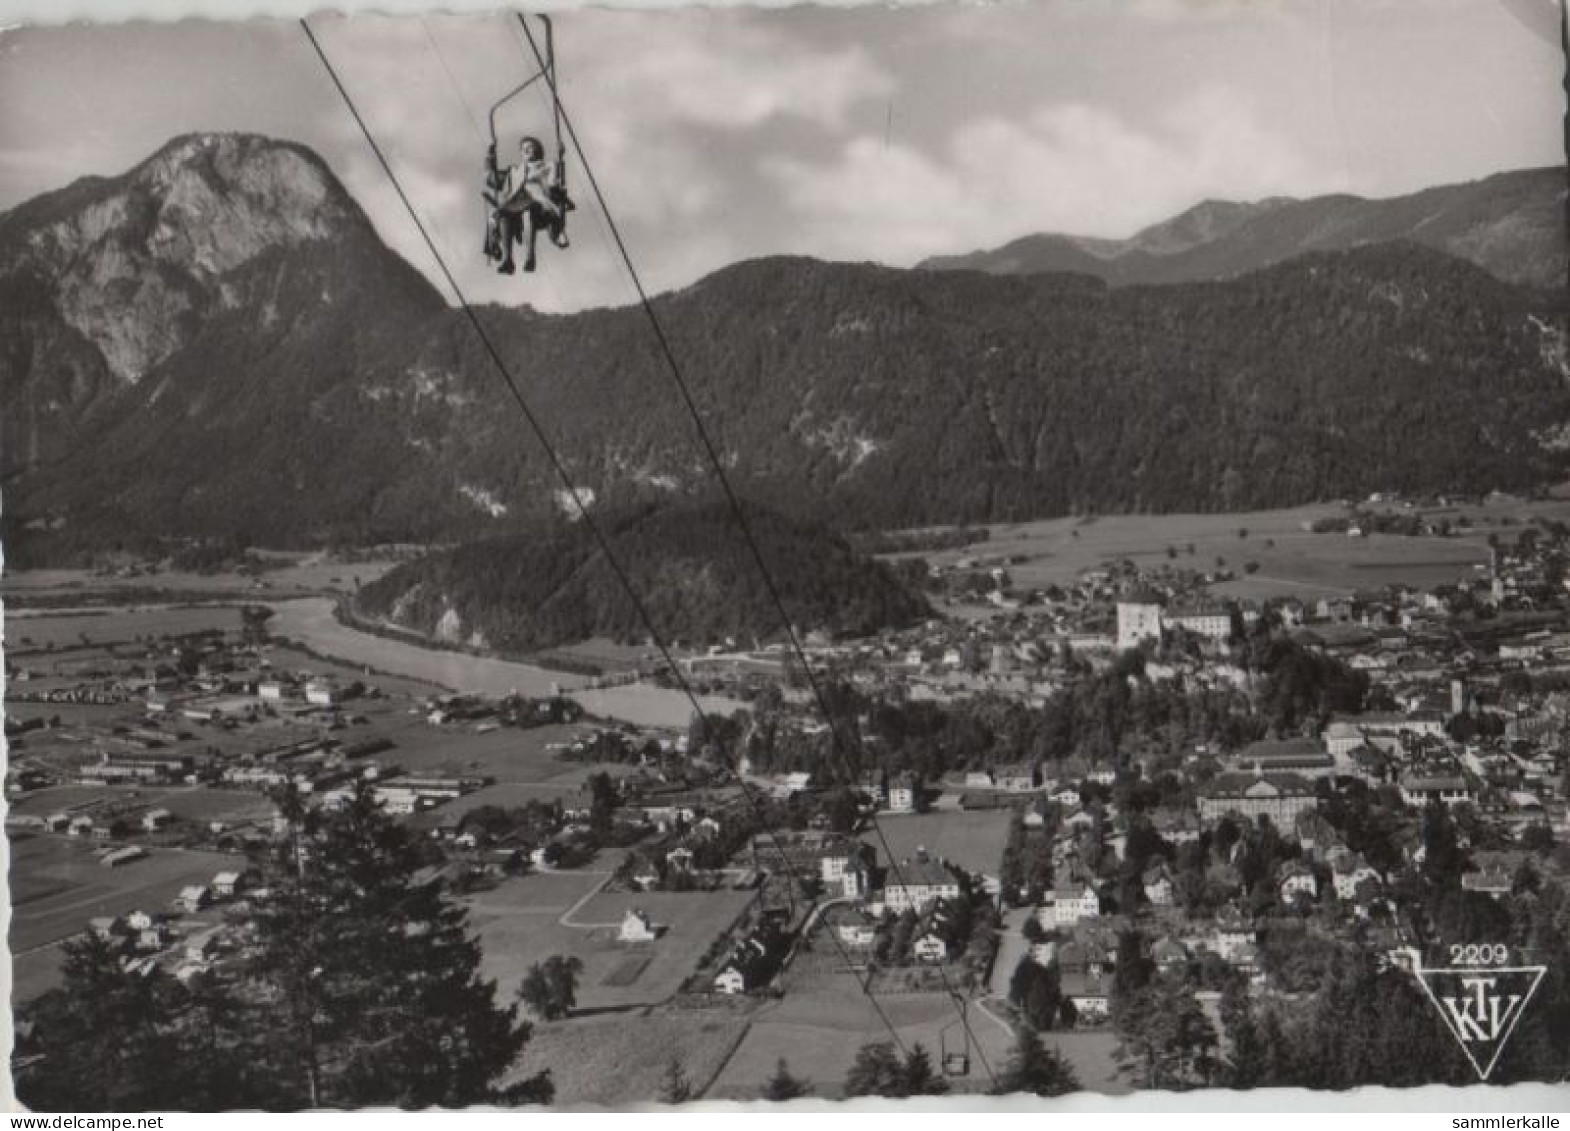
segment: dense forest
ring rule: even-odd
[[[401,566],[360,591],[354,604],[357,616],[385,620],[428,636],[509,653],[529,652],[598,636],[638,643],[648,632],[588,525],[560,519],[541,524],[534,533],[468,544]],[[711,502],[625,508],[595,515],[612,550],[662,638],[702,645],[733,639],[743,646],[784,637],[784,626],[762,575],[727,503]],[[889,568],[855,553],[844,541],[817,524],[795,521],[764,507],[747,506],[747,520],[793,624],[800,632],[820,631],[833,636],[864,636],[926,616],[925,601],[906,588]]]
[[[1563,295],[1504,282],[1460,257],[1395,241],[1303,255],[1224,281],[1116,288],[1084,275],[993,276],[775,258],[736,264],[654,302],[667,338],[731,477],[749,497],[850,531],[1083,513],[1244,510],[1385,491],[1524,490],[1564,476],[1570,456],[1555,436],[1570,417]],[[0,388],[14,407],[3,422],[7,546],[17,563],[85,555],[156,532],[181,538],[241,535],[266,546],[452,541],[506,533],[558,506],[559,479],[516,415],[475,328],[387,248],[324,166],[299,150],[249,138],[226,164],[204,165],[181,145],[131,175],[80,184],[0,216],[0,246],[29,249],[0,269]],[[642,312],[628,307],[549,317],[524,307],[477,312],[570,475],[604,503],[709,490],[713,475]],[[222,269],[152,239],[147,224],[173,186],[246,206],[248,230],[278,235]],[[94,302],[81,263],[113,262],[134,305]],[[83,226],[118,200],[137,223],[102,231]],[[318,186],[308,200],[291,197],[281,166]],[[184,219],[193,248],[212,242],[204,214]]]

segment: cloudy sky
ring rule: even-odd
[[[781,252],[908,265],[927,255],[966,251],[1042,230],[1122,237],[1204,199],[1347,192],[1383,197],[1512,168],[1561,163],[1562,58],[1557,47],[1553,0],[1042,0],[1038,2],[851,9],[571,11],[557,17],[563,100],[650,289],[677,287],[735,259]],[[299,140],[324,154],[392,245],[433,276],[435,268],[297,24],[279,21],[14,28],[0,40],[0,210],[83,175],[121,172],[179,132],[240,129]],[[471,297],[556,310],[626,302],[632,295],[580,173],[574,249],[544,253],[541,273],[504,281],[479,256],[478,178],[487,106],[524,76],[527,50],[508,15],[384,17],[316,18],[317,33]],[[549,131],[549,103],[534,94],[501,111],[504,138]]]

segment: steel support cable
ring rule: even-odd
[[[562,461],[493,342],[469,302],[372,133],[306,19],[302,18],[299,23],[432,255],[497,372],[502,379],[580,516],[661,656],[697,716],[707,724],[709,720],[696,695],[658,631],[647,608],[610,546],[609,540],[593,516]],[[799,876],[777,835],[768,827],[754,791],[739,773],[736,779],[777,852],[792,883],[799,883]],[[870,988],[870,981],[857,981],[901,1054],[908,1054],[895,1026]],[[851,960],[837,934],[830,929],[829,935],[849,969]]]
[[[693,422],[702,449],[708,459],[782,623],[792,651],[802,669],[818,707],[830,731],[833,745],[845,768],[852,766],[840,730],[819,680],[805,652],[743,508],[730,483],[722,461],[701,415],[673,348],[639,274],[560,95],[560,91],[523,13],[514,13],[548,85],[555,112],[559,116],[627,270],[672,379]],[[941,966],[939,972],[945,988],[989,1078],[996,1082],[996,1077],[963,1010],[958,1006],[958,993]],[[895,856],[874,815],[871,824],[889,860],[890,870],[898,884],[905,886]]]

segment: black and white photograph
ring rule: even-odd
[[[1436,1084],[1520,1106],[1520,1084],[1564,1111],[1570,1061],[1570,76],[1563,0],[1063,0],[863,6],[577,7],[151,19],[15,17],[0,2],[0,525],[12,1105],[44,1113],[525,1108],[596,1109],[916,1098],[964,1112],[1007,1096],[1045,1114],[1083,1097],[1394,1094]]]

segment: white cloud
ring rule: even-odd
[[[1244,103],[1216,88],[1185,99],[1142,130],[1106,110],[1080,103],[1040,107],[1017,120],[982,118],[954,132],[944,153],[935,155],[865,136],[850,140],[828,164],[774,157],[763,164],[787,205],[799,215],[804,252],[833,257],[874,258],[897,264],[966,247],[992,246],[1034,231],[1065,231],[1073,234],[1122,236],[1207,197],[1248,198],[1319,191],[1305,162],[1279,136],[1261,127]]]
[[[781,123],[828,138],[843,130],[854,106],[892,92],[894,82],[860,46],[819,52],[798,44],[787,26],[749,12],[682,12],[656,18],[596,10],[561,18],[557,25],[563,101],[651,291],[682,285],[749,252],[746,226],[710,224],[755,162],[758,131]],[[581,165],[569,154],[573,193],[579,204],[571,252],[542,249],[540,272],[530,279],[497,277],[480,255],[479,177],[488,106],[528,74],[529,50],[510,18],[401,20],[367,17],[318,23],[317,33],[465,292],[478,301],[526,302],[549,311],[632,300],[616,250],[603,228]],[[323,104],[321,122],[341,173],[391,246],[425,270],[430,256],[348,113],[334,100]],[[502,108],[497,121],[505,160],[523,131],[549,138],[550,102],[542,86]]]
[[[778,19],[766,21],[754,14],[700,11],[636,18],[620,13],[585,13],[569,26],[591,46],[599,64],[588,75],[564,75],[568,82],[578,81],[583,97],[603,117],[616,117],[635,127],[677,122],[690,126],[735,130],[753,129],[773,119],[792,118],[829,129],[841,127],[850,108],[864,99],[885,97],[893,88],[893,81],[859,45],[832,50],[808,49]],[[563,52],[563,68],[571,60]]]

